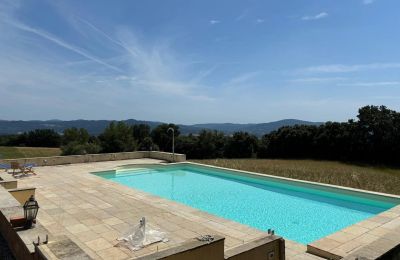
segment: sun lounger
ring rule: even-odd
[[[33,163],[27,164],[21,164],[17,162],[11,162],[11,169],[13,170],[12,174],[14,175],[19,173],[26,174],[31,173],[35,175],[37,175],[36,174],[33,169],[34,166],[36,166],[36,164],[31,164]]]
[[[26,163],[28,164],[23,164],[24,172],[25,173],[31,173],[35,175],[36,175],[36,174],[33,169],[33,167],[34,167],[38,166],[34,163]]]
[[[7,172],[10,168],[11,170],[11,166],[8,164],[0,164],[0,169],[3,169]]]

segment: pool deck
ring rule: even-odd
[[[118,166],[129,164],[145,164],[164,163],[160,160],[150,159],[133,159],[129,160],[111,161],[40,167],[35,168],[37,175],[18,179],[18,187],[36,187],[36,197],[40,206],[38,220],[49,232],[50,240],[52,236],[66,235],[94,259],[129,259],[153,253],[159,250],[176,246],[188,239],[207,234],[215,234],[225,237],[225,250],[235,247],[265,235],[265,233],[245,225],[215,216],[193,208],[112,182],[89,173],[97,171],[111,170]],[[354,252],[374,240],[381,238],[390,231],[394,229],[400,229],[400,205],[374,217],[356,224],[310,244],[314,249],[343,257]],[[145,216],[149,226],[166,232],[170,241],[158,243],[134,252],[122,247],[113,247],[118,243],[116,239],[138,223],[139,219]],[[286,253],[286,259],[322,259],[306,252],[307,246],[285,239]]]
[[[395,207],[390,209],[365,220],[343,229],[335,233],[320,239],[310,244],[309,249],[314,252],[326,256],[331,255],[330,258],[341,258],[350,254],[352,254],[379,239],[380,247],[387,245],[387,248],[391,248],[391,246],[400,244],[400,206]],[[398,235],[391,235],[394,231]]]
[[[196,209],[115,183],[89,173],[96,171],[110,170],[122,165],[131,164],[162,163],[163,161],[152,159],[135,159],[127,160],[40,167],[35,168],[37,175],[17,179],[20,188],[36,186],[36,195],[40,208],[37,219],[49,232],[49,237],[62,235],[66,235],[94,259],[129,259],[149,254],[165,248],[173,247],[188,239],[207,234],[216,234],[225,237],[225,249],[232,248],[265,235],[265,233],[239,223],[221,218]],[[158,243],[134,252],[122,247],[113,247],[118,243],[116,239],[138,223],[139,219],[145,216],[149,226],[166,232],[170,241]],[[306,252],[306,246],[286,240],[286,259],[321,259]]]

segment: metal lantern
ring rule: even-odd
[[[24,211],[24,215],[26,222],[26,226],[24,227],[28,228],[32,227],[32,224],[33,222],[36,218],[38,212],[39,206],[37,201],[35,200],[34,195],[31,195],[31,196],[28,201],[26,201],[23,207]]]

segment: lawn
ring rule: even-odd
[[[33,147],[14,147],[0,146],[0,159],[8,159],[23,158],[40,157],[57,156],[61,154],[61,150],[59,148],[55,148]]]
[[[338,162],[328,161],[302,160],[289,160],[267,159],[212,159],[210,160],[191,160],[194,162],[223,167],[285,177],[310,181],[330,184],[387,193],[400,195],[400,169],[383,167],[363,166]]]

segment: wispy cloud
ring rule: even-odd
[[[400,67],[400,63],[371,63],[369,64],[361,64],[351,65],[337,64],[327,65],[313,66],[305,68],[299,70],[299,72],[306,73],[345,73],[362,71],[371,70],[394,69],[399,69]]]
[[[118,42],[123,46],[121,49],[126,52],[122,59],[129,64],[131,73],[127,76],[130,78],[134,77],[134,80],[129,79],[131,85],[144,91],[149,91],[166,95],[178,95],[196,99],[209,100],[213,99],[202,93],[206,87],[201,83],[203,79],[213,72],[213,68],[209,68],[196,73],[190,72],[190,63],[179,61],[175,52],[170,46],[162,41],[151,44],[142,42],[136,34],[129,29],[125,28],[119,30],[117,34]]]
[[[256,18],[256,23],[259,24],[264,22],[266,20],[259,18],[257,20]]]
[[[210,19],[209,24],[213,25],[218,24],[222,21],[218,20],[213,20],[215,19],[211,20]]]
[[[24,31],[32,33],[45,39],[48,40],[57,45],[71,51],[84,57],[97,63],[105,66],[116,71],[117,71],[121,72],[122,71],[118,68],[105,62],[99,58],[92,55],[88,53],[82,49],[72,45],[56,37],[45,31],[35,28],[29,26],[14,20],[7,20],[8,23],[16,28],[17,28]]]
[[[367,5],[371,4],[375,2],[375,0],[363,0],[363,4],[366,5]]]
[[[242,20],[248,15],[249,11],[249,9],[245,9],[241,14],[237,16],[235,20],[237,21],[241,21]]]
[[[258,71],[252,71],[254,72],[249,72],[241,74],[235,77],[230,79],[226,84],[227,86],[234,85],[249,83],[250,81],[260,74],[260,72]]]
[[[25,115],[29,117],[29,113],[35,118],[47,107],[53,107],[45,116],[54,113],[54,117],[68,113],[72,115],[88,115],[93,118],[104,117],[104,113],[99,114],[94,108],[102,100],[103,111],[109,111],[108,116],[116,118],[114,113],[119,110],[117,118],[132,116],[132,109],[138,113],[144,109],[149,100],[160,102],[171,99],[187,102],[194,101],[208,102],[215,100],[208,95],[210,87],[204,83],[209,75],[214,74],[215,66],[195,63],[175,51],[173,45],[169,44],[169,39],[157,38],[150,40],[136,33],[130,28],[117,26],[117,30],[109,32],[91,22],[68,13],[59,13],[64,16],[65,25],[76,40],[73,44],[60,35],[51,33],[43,28],[22,23],[13,12],[19,10],[6,8],[3,1],[0,5],[0,27],[2,32],[0,36],[0,96],[6,96],[8,100],[0,104],[0,111],[12,109],[14,114]],[[121,106],[130,107],[130,112],[121,112]],[[81,96],[86,98],[84,102],[78,102]],[[15,102],[24,104],[17,108]],[[78,45],[81,39],[86,44]],[[15,110],[25,110],[29,112],[19,112]]]
[[[125,48],[125,46],[120,42],[110,36],[105,32],[93,24],[86,20],[82,18],[78,17],[73,17],[78,21],[83,23],[86,25],[95,32],[99,34],[103,37],[110,41],[110,42],[115,44],[123,48],[128,51],[132,54],[135,55],[135,53],[132,53],[131,50]]]
[[[315,15],[310,15],[304,16],[300,19],[306,21],[313,20],[317,20],[322,19],[328,17],[328,13],[326,12],[323,12],[319,13]]]
[[[395,86],[400,86],[400,81],[381,81],[379,82],[364,82],[346,83],[342,83],[336,84],[339,86],[358,87],[376,87]]]
[[[307,78],[301,78],[293,79],[289,80],[289,82],[296,83],[322,83],[327,82],[342,81],[347,79],[343,77],[309,77]]]

